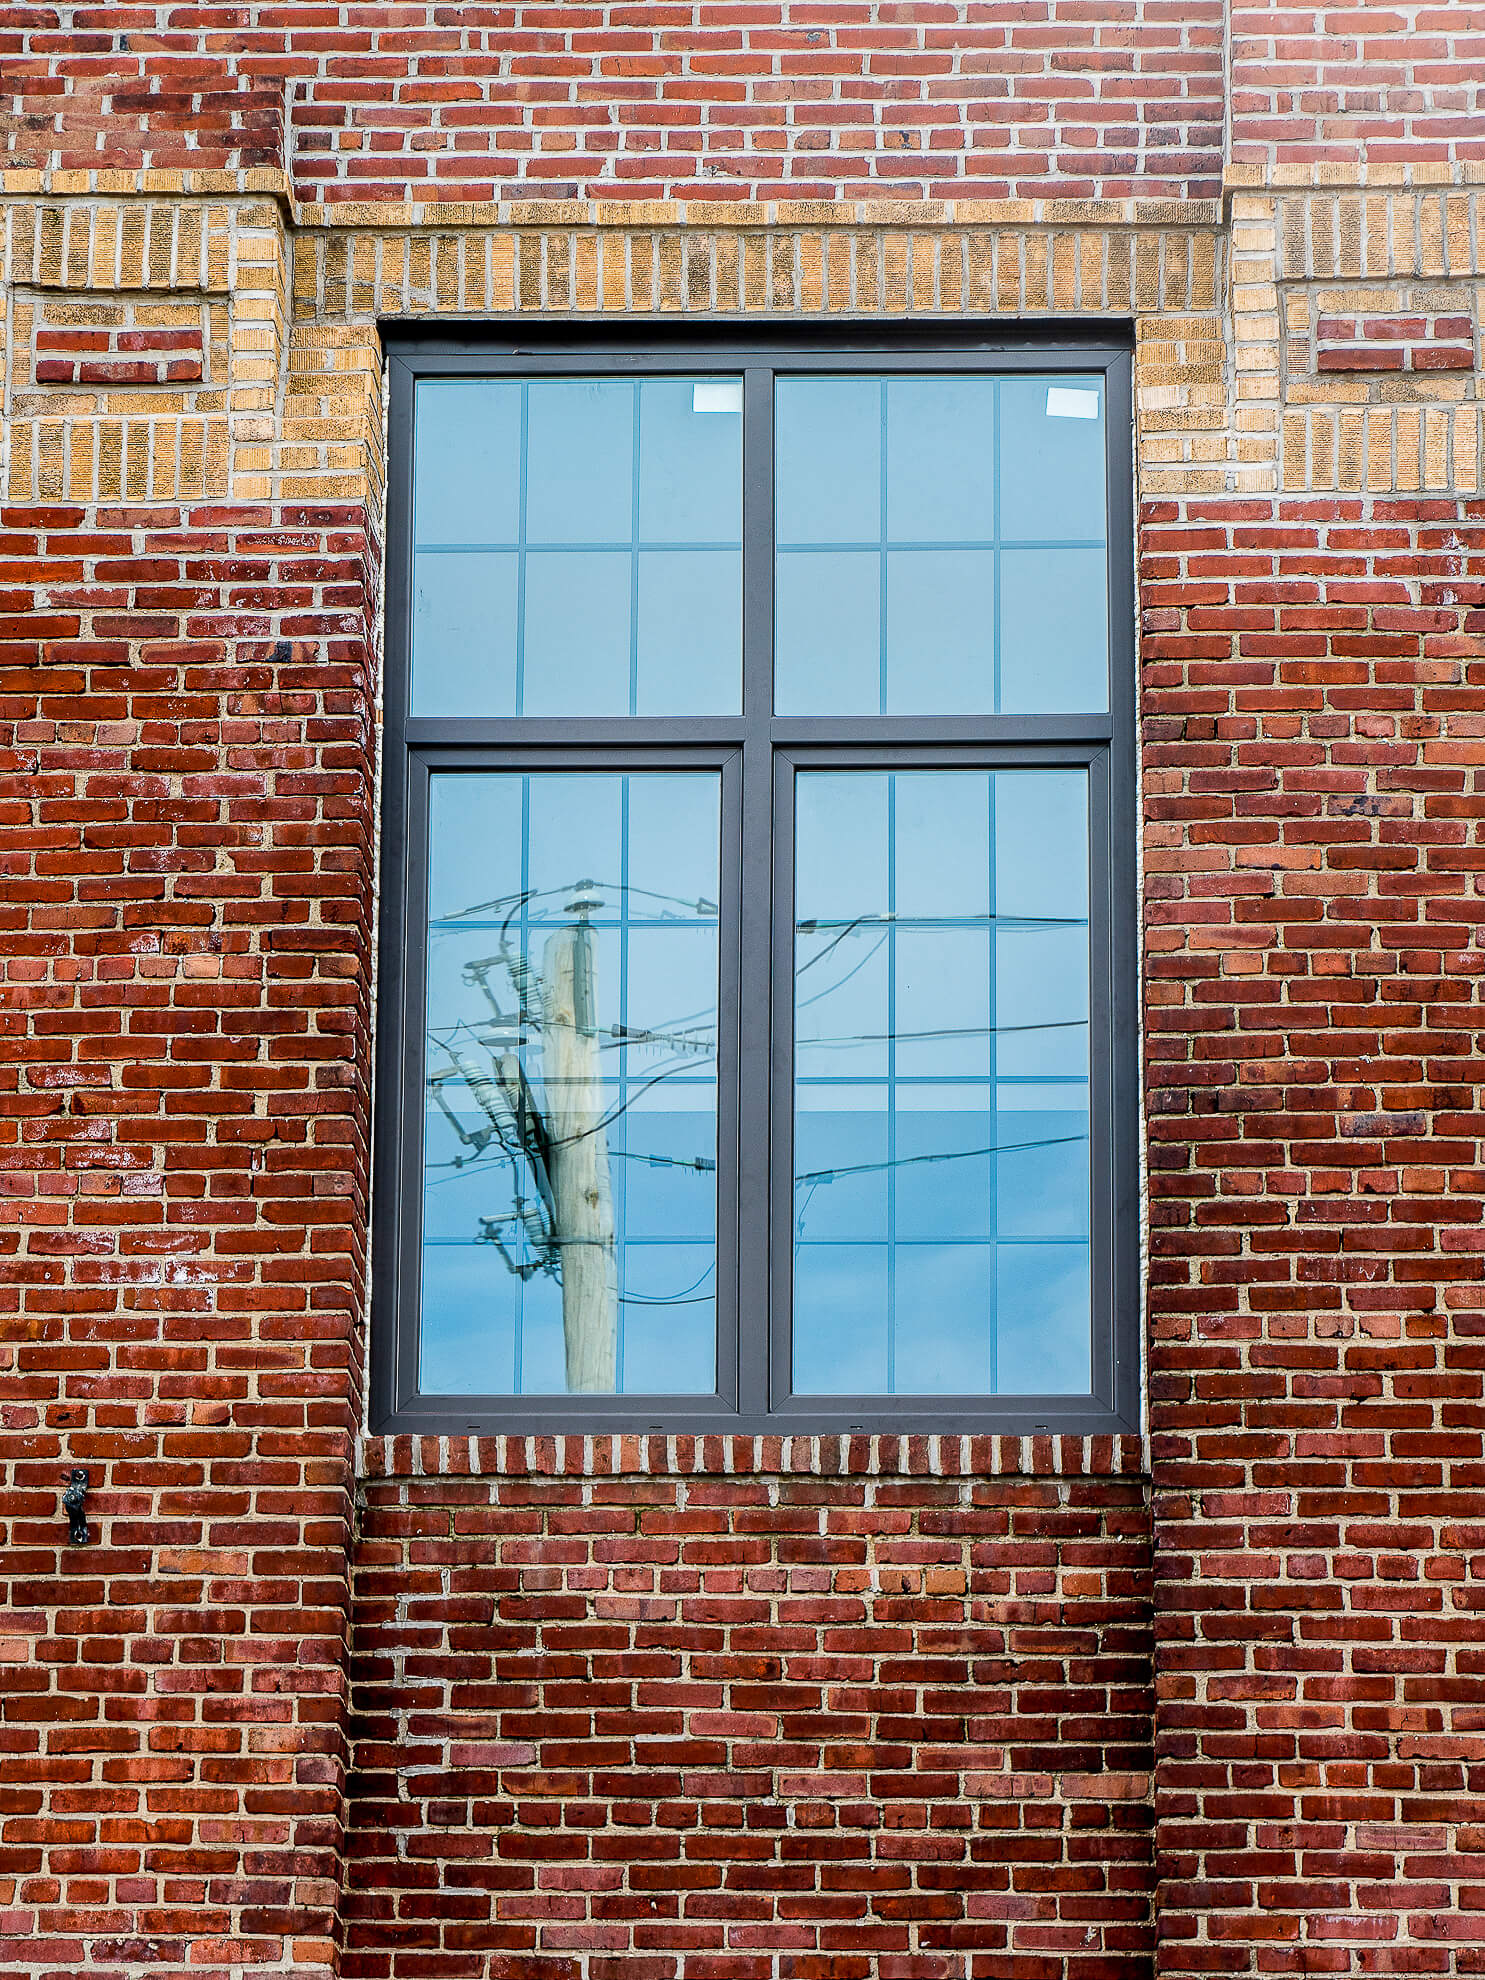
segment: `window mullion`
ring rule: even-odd
[[[743,691],[744,728],[741,842],[739,1025],[740,1032],[737,1167],[739,1238],[739,1407],[744,1416],[765,1414],[769,1407],[769,1189],[772,948],[771,934],[772,782],[773,514],[773,372],[769,366],[750,366],[745,373],[743,457]]]

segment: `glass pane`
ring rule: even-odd
[[[888,380],[884,387],[888,472],[885,482],[887,536],[893,541],[952,544],[968,541],[992,542],[995,535],[995,380],[970,377],[928,377]]]
[[[885,1247],[844,1241],[802,1243],[796,1247],[794,1270],[794,1306],[817,1316],[810,1327],[794,1332],[794,1391],[802,1395],[889,1393],[889,1293]]]
[[[590,714],[621,715],[630,711],[631,656],[629,618],[631,560],[627,554],[603,551],[532,550],[525,556],[524,647],[518,662],[518,713],[532,715]]]
[[[735,547],[741,538],[741,379],[707,380],[698,392],[697,381],[650,380],[641,387],[640,522],[644,540],[651,543],[682,542]]]
[[[1087,1393],[1090,1384],[1088,790],[1083,770],[801,772],[796,779],[796,847],[793,1383],[796,1394]]]
[[[775,595],[776,676],[783,694],[785,684],[808,682],[817,705],[834,714],[876,714],[882,706],[881,562],[877,554],[846,551],[801,551],[778,558]],[[786,713],[797,711],[780,702]]]
[[[477,715],[493,707],[510,708],[516,699],[518,560],[512,552],[419,552],[415,558],[413,636],[419,694],[441,713],[460,716]]]
[[[1108,707],[1104,409],[1101,377],[1078,374],[1052,378],[942,376],[779,379],[776,389],[775,706],[787,714],[874,713],[908,715],[1098,711]]]
[[[741,617],[741,566],[739,556],[727,550],[642,551],[638,561],[638,639],[635,713],[653,715],[702,714],[709,712],[711,686],[736,664],[735,648]]]
[[[1003,706],[1019,711],[1074,712],[1105,708],[1108,704],[1107,609],[1104,551],[1100,548],[1006,548],[1000,555],[1000,675]]]
[[[632,534],[635,389],[633,383],[586,380],[538,380],[525,387],[527,434],[524,468],[526,490],[525,533],[531,544],[577,546],[628,543]]]
[[[1085,1394],[1091,1385],[1091,1345],[1087,1318],[1090,1298],[1089,1255],[1087,1244],[1000,1245],[998,1249],[997,1304],[1004,1317],[998,1340],[997,1388],[1003,1394]]]
[[[882,382],[875,378],[779,378],[775,387],[776,535],[779,546],[835,545],[857,541],[875,546],[881,534],[881,449],[883,433]]]
[[[1096,376],[1005,378],[1000,385],[1001,534],[1003,542],[1082,542],[1103,545],[1106,535],[1106,454],[1102,381]]]
[[[885,555],[887,648],[885,704],[879,712],[903,715],[964,712],[997,707],[995,687],[995,555],[993,551],[889,550]]]
[[[417,716],[521,716],[736,713],[741,705],[741,379],[615,379],[423,380],[416,391],[411,712]]]
[[[522,387],[512,380],[454,379],[421,383],[417,390],[414,501],[414,540],[418,546],[512,543],[518,534]]]
[[[713,773],[438,773],[431,778],[420,1387],[442,1394],[713,1394],[715,1387],[719,781]]]

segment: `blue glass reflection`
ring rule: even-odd
[[[1016,710],[1037,708],[1046,713],[1079,712],[1108,706],[1106,561],[1103,547],[1056,547],[1003,549],[1000,555],[1000,680],[1003,705]]]
[[[420,383],[417,390],[413,527],[417,545],[512,544],[519,531],[522,392],[518,382],[490,379],[451,379]]]
[[[1102,710],[1108,706],[1103,387],[1099,376],[1005,377],[958,376],[784,377],[776,386],[775,706],[782,713],[955,714]]]
[[[1102,383],[1100,378],[1066,375],[1055,379],[1044,377],[1006,378],[1000,384],[1001,537],[1004,542],[1103,543],[1106,537],[1106,453]]]
[[[796,849],[793,1377],[796,1394],[1087,1393],[1090,1378],[1088,788],[1082,770],[801,772],[796,779]]]
[[[446,715],[475,716],[494,708],[505,710],[515,705],[518,640],[519,560],[512,552],[416,552],[414,565],[413,644],[418,694]]]
[[[715,1377],[719,788],[713,774],[441,773],[431,778],[420,1387],[444,1394],[713,1393]]]
[[[741,380],[735,379],[424,380],[418,385],[415,420],[412,711],[417,716],[601,715],[733,713],[741,706]]]

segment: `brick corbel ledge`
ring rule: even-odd
[[[585,1478],[785,1475],[827,1477],[913,1477],[926,1478],[1057,1477],[1142,1478],[1148,1475],[1148,1450],[1137,1436],[1059,1436],[834,1434],[777,1436],[616,1434],[556,1436],[400,1436],[360,1438],[357,1450],[357,1477],[364,1480],[428,1477],[580,1477]]]

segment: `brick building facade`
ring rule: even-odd
[[[109,5],[0,5],[4,171],[0,767],[3,882],[4,1702],[0,1718],[0,1974],[252,1980],[282,1971],[359,1980],[867,1980],[1485,1972],[1485,1292],[1479,996],[1485,684],[1485,453],[1479,359],[1485,225],[1485,13],[1461,0],[1283,8],[1257,0],[928,0],[928,4]],[[1138,515],[1146,1430],[1130,1436],[378,1436],[365,1414],[387,325],[697,322],[1100,324],[1133,334]],[[92,1545],[71,1549],[58,1499],[70,1466],[89,1470]]]

